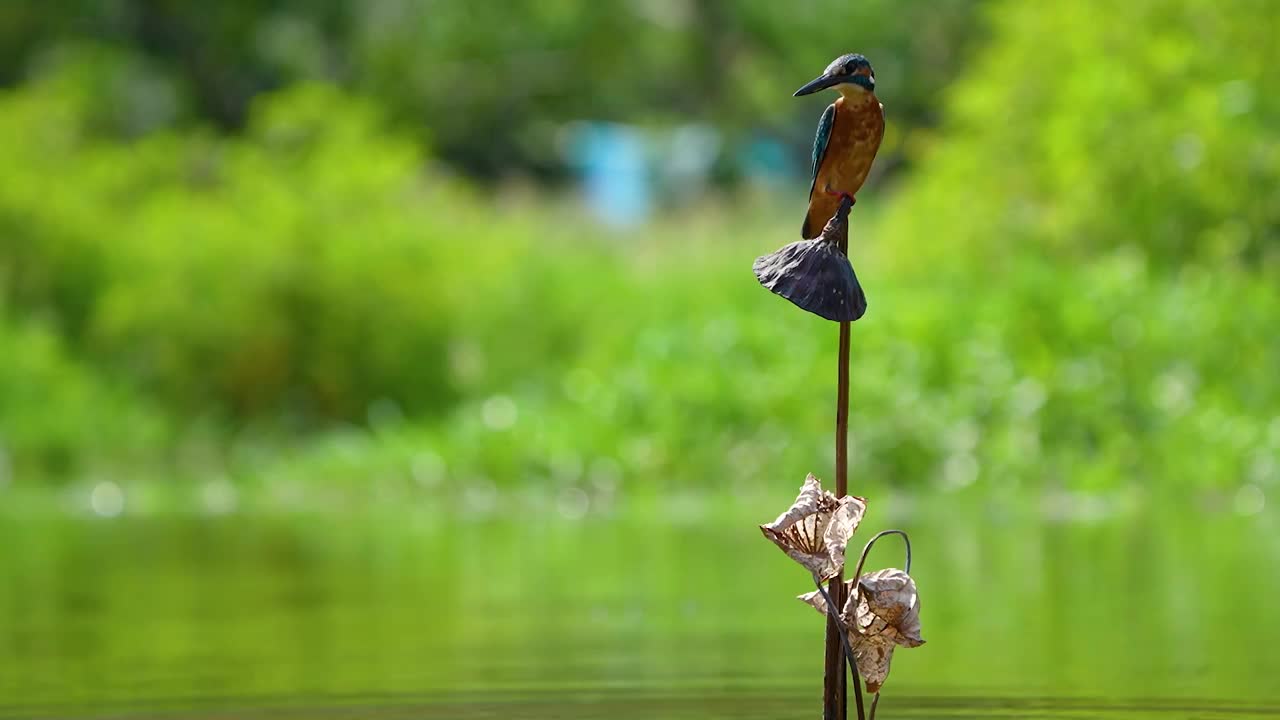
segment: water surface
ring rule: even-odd
[[[0,717],[15,718],[809,718],[818,716],[822,619],[792,598],[808,589],[802,572],[761,538],[754,525],[782,507],[764,512],[690,510],[660,519],[659,512],[621,509],[571,520],[543,512],[516,520],[497,512],[476,516],[432,511],[266,516],[0,515]],[[1280,716],[1280,571],[1280,532],[1270,516],[1142,511],[1079,522],[1046,519],[1044,514],[949,508],[940,504],[896,517],[913,534],[926,646],[897,653],[879,717],[1239,718]],[[887,542],[871,565],[900,564],[900,550]],[[867,529],[888,526],[869,515]]]

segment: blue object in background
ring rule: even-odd
[[[574,125],[569,130],[568,157],[581,174],[586,199],[593,213],[605,223],[618,227],[629,227],[644,221],[649,217],[652,207],[652,194],[647,169],[645,140],[639,131],[628,126],[610,123],[587,122]]]
[[[756,135],[738,151],[737,160],[744,176],[755,182],[771,187],[779,187],[788,182],[796,182],[795,164],[789,156],[787,147],[777,140],[763,135]],[[804,167],[806,181],[808,168]]]
[[[685,205],[702,199],[708,189],[707,184],[713,166],[720,152],[721,140],[719,132],[711,126],[700,124],[687,124],[675,128],[664,138],[661,162],[661,190],[664,200],[673,205]]]

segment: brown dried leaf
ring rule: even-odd
[[[863,575],[859,578],[856,595],[850,592],[842,613],[842,621],[847,629],[849,641],[857,662],[859,673],[865,679],[868,692],[878,692],[889,673],[893,651],[896,646],[915,647],[923,644],[919,614],[919,600],[914,580],[906,573],[897,569],[886,569]]]
[[[822,581],[839,574],[843,569],[846,545],[865,513],[866,503],[863,498],[848,496],[837,499],[832,493],[823,491],[817,478],[809,474],[795,503],[772,523],[760,526],[763,534]]]
[[[894,642],[882,636],[855,636],[852,632],[850,646],[854,655],[858,671],[865,681],[866,690],[870,693],[879,692],[889,673],[894,647]]]

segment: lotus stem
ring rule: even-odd
[[[845,497],[848,493],[848,428],[849,406],[850,321],[841,321],[839,325],[838,347],[835,446],[835,475],[836,497]],[[829,687],[827,689],[828,701],[835,706],[835,720],[844,720],[847,716],[847,695],[845,684],[846,673],[843,667],[833,667],[832,659],[835,655],[834,665],[842,665],[839,660],[838,652],[834,652],[833,639],[827,634],[827,662],[826,673]],[[841,628],[836,615],[839,611],[830,600],[830,596],[824,593],[845,649],[848,660],[854,675],[854,689],[858,720],[865,720],[859,675],[848,645],[847,633]],[[838,250],[847,258],[848,250],[848,235],[847,218],[852,206],[852,199],[846,196],[842,198],[835,217],[846,219],[842,231],[835,234]],[[843,589],[842,576],[838,573],[832,581],[832,587],[838,590]],[[831,681],[836,678],[836,682],[832,686]]]
[[[865,720],[863,701],[861,692],[860,677],[855,658],[848,640],[848,631],[839,617],[835,603],[820,579],[815,574],[814,578],[815,584],[827,605],[828,618],[837,628],[846,659],[852,671],[854,682],[854,691],[858,720]]]

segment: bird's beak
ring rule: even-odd
[[[792,95],[796,97],[811,94],[831,87],[847,80],[835,75],[823,75],[805,84]]]

